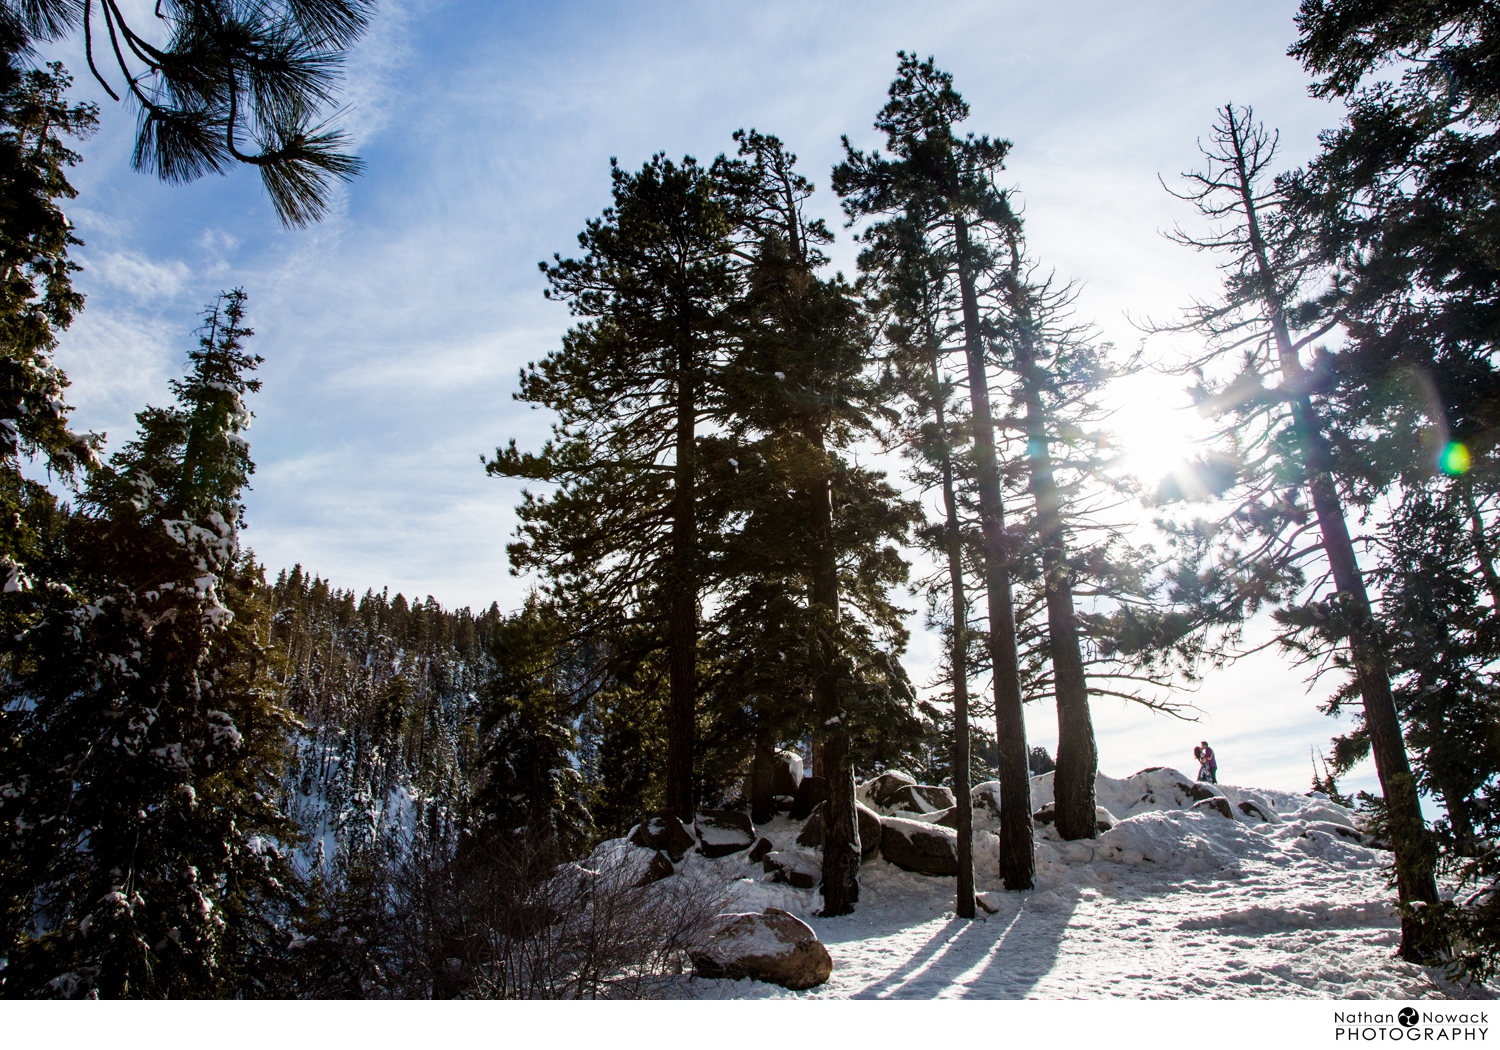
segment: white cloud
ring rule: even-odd
[[[92,266],[107,284],[139,301],[150,301],[175,298],[182,290],[189,277],[188,267],[180,261],[155,262],[138,253],[126,251],[109,251],[93,257]]]

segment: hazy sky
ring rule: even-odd
[[[1212,262],[1166,241],[1159,232],[1192,217],[1157,181],[1191,166],[1218,104],[1250,104],[1282,133],[1284,162],[1302,162],[1338,113],[1306,95],[1306,75],[1284,52],[1294,36],[1292,0],[1100,3],[695,3],[386,3],[349,64],[345,123],[368,167],[317,229],[282,231],[250,170],[174,188],[128,170],[134,116],[95,87],[75,49],[62,49],[80,94],[103,102],[102,132],[84,146],[70,213],[87,245],[78,251],[88,308],[62,342],[77,426],[105,430],[117,448],[142,404],[167,402],[201,308],[222,288],[245,287],[264,384],[250,437],[257,464],[246,539],[272,571],[297,562],[348,589],[389,588],[455,605],[515,607],[528,584],[509,575],[505,554],[518,487],[485,477],[478,457],[513,437],[534,446],[549,421],[512,400],[518,368],[552,349],[569,322],[564,306],[544,301],[537,261],[575,248],[580,226],[608,203],[608,158],[635,168],[656,151],[711,160],[741,126],[779,134],[821,189],[813,206],[842,227],[826,178],[846,133],[857,146],[881,145],[870,124],[893,74],[897,49],[934,55],[973,107],[970,129],[1013,141],[1009,176],[1024,200],[1031,247],[1043,263],[1083,286],[1078,310],[1123,347],[1141,339],[1126,317],[1166,317],[1215,285]],[[1209,737],[1231,782],[1305,788],[1311,747],[1324,745],[1336,725],[1318,713],[1298,674],[1267,655],[1212,676],[1196,696],[1204,724],[1177,724],[1110,701],[1096,704],[1103,770],[1118,776],[1160,762],[1188,769],[1192,743]],[[1143,474],[1155,477],[1183,456],[1193,420],[1178,382],[1144,374],[1121,389],[1118,426]],[[1027,716],[1033,742],[1054,745],[1055,715],[1034,704]],[[933,640],[917,636],[908,662],[919,680],[935,655]],[[852,267],[849,237],[841,231],[835,261]]]

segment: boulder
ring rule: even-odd
[[[644,873],[635,885],[638,887],[647,885],[673,875],[675,870],[671,861],[665,853],[658,850],[648,864]]]
[[[766,854],[762,861],[764,871],[772,875],[771,882],[786,882],[798,889],[810,889],[818,886],[821,881],[821,867],[815,860],[798,851],[773,851]]]
[[[871,857],[878,851],[882,836],[881,819],[877,814],[862,803],[856,802],[856,809],[863,857],[867,859]],[[821,803],[811,815],[796,839],[798,845],[815,848],[822,847]]]
[[[770,907],[761,912],[733,913],[720,916],[720,922],[703,946],[690,950],[689,955],[698,976],[708,978],[753,979],[795,990],[809,989],[826,981],[832,970],[832,958],[809,926],[782,909]]]
[[[1054,803],[1047,803],[1033,815],[1034,822],[1038,825],[1044,826],[1054,824],[1056,816]]]
[[[686,852],[696,844],[692,835],[674,814],[664,811],[660,811],[643,817],[638,825],[633,828],[628,837],[630,842],[642,847],[665,852],[674,864],[681,861]]]
[[[952,793],[948,788],[914,784],[907,784],[888,794],[888,802],[883,803],[883,808],[894,811],[924,814],[937,812],[953,807],[956,801]]]
[[[1111,829],[1114,825],[1114,819],[1112,814],[1108,810],[1101,806],[1096,806],[1096,825],[1098,832],[1102,833]]]
[[[1254,800],[1242,800],[1237,807],[1240,812],[1250,819],[1262,822],[1274,822],[1273,818]]]
[[[803,777],[803,762],[800,755],[789,751],[777,751],[774,758],[771,787],[771,795],[795,797]]]
[[[698,813],[695,822],[700,851],[705,857],[714,858],[726,856],[746,849],[753,845],[756,839],[756,834],[748,814],[735,810],[703,810]]]
[[[946,810],[942,811],[940,815],[930,822],[940,826],[951,828],[956,830],[958,826],[958,809],[956,805]]]
[[[957,834],[949,828],[897,817],[886,817],[881,819],[882,827],[881,851],[885,859],[906,870],[930,875],[953,876],[958,873]]]
[[[990,820],[999,821],[1001,809],[1001,789],[998,781],[986,781],[974,786],[971,793],[976,819],[982,816]]]
[[[1191,783],[1188,787],[1188,791],[1192,798],[1196,802],[1218,797],[1222,797],[1222,793],[1216,788],[1205,782],[1198,781]]]
[[[748,860],[753,863],[760,863],[767,854],[774,850],[774,846],[770,839],[762,837],[755,844],[748,854]]]
[[[1226,819],[1233,819],[1233,814],[1228,801],[1225,797],[1214,795],[1194,803],[1193,810],[1197,812],[1212,812]]]
[[[889,771],[874,778],[860,788],[870,806],[882,808],[887,806],[892,795],[905,786],[915,784],[915,779],[899,771]]]
[[[817,776],[808,776],[801,781],[791,809],[790,815],[793,820],[806,820],[817,806],[828,798],[829,794],[828,782],[825,778]]]

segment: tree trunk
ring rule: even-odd
[[[1500,612],[1500,579],[1497,575],[1493,563],[1493,552],[1484,531],[1483,520],[1474,498],[1472,480],[1466,476],[1460,484],[1464,505],[1470,521],[1471,535],[1477,561],[1488,592],[1491,597],[1494,609]]]
[[[957,880],[956,913],[960,918],[975,918],[973,851],[972,790],[970,783],[970,743],[968,693],[966,605],[962,561],[962,538],[959,526],[951,455],[946,426],[937,357],[931,358],[931,377],[934,399],[934,416],[939,437],[943,495],[946,517],[946,543],[952,608],[952,636],[950,662],[954,705],[953,777],[957,811],[958,874]]]
[[[1039,541],[1041,545],[1053,680],[1059,728],[1059,738],[1054,775],[1055,820],[1058,832],[1065,841],[1097,837],[1096,802],[1097,748],[1092,722],[1066,552],[1060,502],[1049,452],[1047,424],[1030,332],[1031,311],[1021,298],[1023,293],[1013,273],[1010,290],[1022,330],[1014,348],[1026,411],[1030,489],[1035,500]]]
[[[816,772],[827,780],[829,794],[821,809],[823,833],[823,916],[835,916],[852,912],[859,895],[858,871],[862,855],[856,809],[854,772],[849,757],[848,736],[839,699],[837,629],[839,613],[837,567],[832,531],[832,478],[826,476],[810,488],[816,540],[812,578],[812,609],[816,624],[821,666],[815,684],[818,718],[815,736],[821,738]],[[825,447],[820,431],[811,438],[821,458]]]
[[[756,734],[750,783],[751,813],[752,822],[757,825],[769,822],[774,816],[774,802],[772,792],[772,779],[775,755],[771,738],[762,730]]]
[[[1009,555],[983,349],[971,261],[967,222],[961,214],[954,216],[954,224],[975,446],[989,624],[989,647],[994,681],[1001,804],[1000,873],[1008,890],[1021,890],[1033,888],[1035,867],[1028,757],[1020,687],[1015,621],[1009,571]]]
[[[1435,880],[1435,853],[1427,831],[1390,684],[1387,663],[1331,471],[1331,457],[1318,415],[1306,390],[1306,375],[1290,336],[1250,182],[1239,124],[1232,109],[1229,114],[1237,157],[1241,199],[1247,219],[1247,234],[1262,286],[1261,300],[1269,318],[1284,389],[1292,393],[1293,424],[1307,471],[1307,484],[1318,520],[1323,547],[1337,588],[1353,617],[1349,646],[1363,702],[1365,721],[1387,811],[1395,863],[1399,901],[1408,905],[1433,905],[1439,901]],[[1402,915],[1401,957],[1410,961],[1429,961],[1442,945],[1413,911]]]
[[[695,414],[691,342],[685,339],[678,350],[674,485],[672,504],[671,555],[668,604],[669,690],[668,748],[666,782],[666,808],[686,823],[694,818],[693,775],[696,693],[697,607],[695,551],[695,502],[694,498]]]
[[[1455,840],[1462,855],[1472,855],[1474,851],[1475,834],[1469,802],[1464,792],[1449,779],[1444,779],[1441,785],[1444,805],[1447,812]]]

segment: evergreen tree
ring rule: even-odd
[[[296,908],[296,880],[284,854],[296,831],[276,805],[289,718],[277,702],[264,643],[266,613],[259,570],[240,547],[241,492],[252,469],[242,432],[251,419],[243,397],[259,387],[248,375],[260,361],[243,350],[243,293],[235,290],[210,308],[187,377],[173,386],[178,405],[139,414],[140,434],[87,482],[77,512],[66,517],[53,574],[5,598],[35,610],[31,627],[9,643],[4,709],[13,726],[4,746],[0,815],[17,833],[6,844],[28,882],[6,888],[28,921],[6,952],[11,964],[0,974],[6,995],[177,996],[255,994],[283,963],[285,920]]]
[[[0,6],[0,31],[11,38],[11,54],[30,52],[32,44],[61,40],[81,30],[90,72],[116,102],[123,91],[140,113],[133,165],[171,183],[184,182],[243,163],[257,168],[279,218],[288,226],[304,226],[323,217],[333,181],[351,179],[361,167],[357,159],[342,152],[345,135],[319,122],[319,113],[331,105],[343,55],[366,29],[374,0],[279,0],[247,4],[228,0],[165,0],[153,12],[168,28],[171,38],[160,48],[131,26],[118,0],[4,0]],[[117,72],[108,77],[99,69],[99,57]]]
[[[553,438],[538,454],[521,453],[513,442],[486,465],[492,474],[550,481],[559,486],[549,498],[528,494],[520,510],[520,539],[510,550],[516,569],[538,568],[549,574],[557,601],[589,617],[580,629],[603,635],[621,632],[636,617],[659,619],[668,651],[669,700],[666,806],[684,820],[692,820],[694,743],[698,685],[699,598],[704,589],[700,534],[713,530],[710,519],[700,515],[701,479],[699,423],[721,415],[718,376],[724,353],[726,308],[736,294],[736,276],[730,261],[730,221],[718,182],[689,157],[680,166],[658,155],[634,175],[612,165],[614,205],[579,234],[586,256],[543,265],[554,296],[564,299],[583,321],[570,330],[561,349],[524,371],[519,399],[550,408],[559,415]]]
[[[988,640],[993,671],[1002,796],[1001,870],[1008,889],[1030,888],[1034,878],[1031,805],[1011,580],[1012,553],[1006,538],[1000,471],[995,446],[983,334],[976,290],[980,272],[985,267],[984,248],[970,235],[975,226],[1005,224],[1011,217],[994,182],[1010,144],[971,135],[959,137],[953,126],[968,117],[968,106],[952,87],[952,77],[902,51],[898,72],[875,126],[886,135],[892,159],[854,149],[845,138],[846,160],[835,169],[833,182],[851,222],[869,216],[898,216],[923,224],[924,237],[957,287],[968,377],[989,618]]]
[[[882,276],[880,300],[893,318],[886,331],[891,350],[886,364],[895,387],[905,392],[911,406],[905,438],[914,480],[925,488],[939,487],[943,504],[944,522],[921,531],[918,538],[945,562],[946,576],[928,584],[931,624],[942,630],[941,609],[945,586],[948,611],[946,673],[952,707],[951,753],[946,764],[952,777],[957,809],[958,866],[956,912],[962,918],[974,918],[973,827],[969,709],[970,645],[964,559],[969,541],[960,522],[958,449],[963,446],[963,423],[955,419],[954,384],[944,378],[940,365],[947,351],[939,322],[946,311],[940,301],[945,289],[943,266],[924,244],[924,225],[903,219],[887,221],[869,235],[861,264]],[[933,708],[933,720],[940,723],[942,714]]]
[[[1346,114],[1311,162],[1280,180],[1287,208],[1316,257],[1340,276],[1337,318],[1346,338],[1325,361],[1328,412],[1362,452],[1365,485],[1376,490],[1398,489],[1397,506],[1379,549],[1387,615],[1412,616],[1413,624],[1389,622],[1397,699],[1420,780],[1443,796],[1449,816],[1439,842],[1448,865],[1473,882],[1442,907],[1454,928],[1458,963],[1477,976],[1493,972],[1497,954],[1493,864],[1475,858],[1468,825],[1487,823],[1480,805],[1497,768],[1486,735],[1493,723],[1486,683],[1500,587],[1493,566],[1494,509],[1500,490],[1494,411],[1500,392],[1494,352],[1500,328],[1500,270],[1494,214],[1500,203],[1500,132],[1493,117],[1500,95],[1499,26],[1492,5],[1466,0],[1374,4],[1360,0],[1306,0],[1296,16],[1300,34],[1291,51],[1315,77],[1314,95],[1343,102]],[[1359,728],[1335,752],[1353,754],[1370,747]],[[1425,588],[1421,572],[1433,573],[1433,587]]]
[[[72,81],[59,63],[25,72],[9,62],[0,67],[0,270],[5,276],[0,288],[0,454],[12,469],[19,457],[43,457],[51,470],[67,477],[79,462],[92,463],[97,440],[76,435],[67,430],[63,391],[68,381],[52,360],[57,334],[68,327],[84,299],[72,286],[72,275],[80,268],[68,258],[69,248],[80,244],[59,204],[76,196],[66,172],[80,157],[63,143],[63,136],[86,137],[95,125],[95,107],[69,104],[63,95]]]
[[[727,389],[731,434],[754,464],[748,521],[730,545],[765,588],[768,567],[779,568],[783,590],[789,583],[806,593],[805,601],[786,608],[780,622],[793,624],[806,640],[799,663],[812,690],[815,769],[828,782],[829,797],[822,807],[824,915],[846,914],[858,899],[859,844],[851,731],[869,706],[860,684],[886,696],[904,691],[901,675],[868,674],[899,652],[903,631],[886,594],[905,577],[905,565],[887,541],[902,539],[913,510],[876,474],[852,467],[837,453],[874,430],[878,391],[869,378],[871,327],[853,290],[840,277],[821,279],[815,271],[826,262],[819,248],[832,239],[822,222],[806,220],[802,208],[813,187],[795,171],[795,159],[774,136],[738,132],[739,160],[716,165],[732,200],[748,263],[737,344]],[[887,646],[883,655],[874,643],[882,634]],[[750,611],[733,606],[735,616]]]
[[[1094,379],[1098,361],[1066,360],[1067,341],[1045,339],[1046,316],[1053,307],[1044,290],[1024,277],[1025,262],[1017,218],[1004,226],[1005,252],[996,262],[996,293],[1003,306],[999,331],[1018,381],[1016,399],[1022,406],[1028,483],[1034,504],[1034,532],[1040,558],[1053,691],[1056,699],[1059,733],[1054,784],[1057,829],[1064,839],[1094,838],[1096,834],[1095,783],[1097,772],[1097,752],[1088,698],[1088,688],[1073,595],[1073,570],[1068,558],[1063,501],[1056,474],[1053,448],[1078,443],[1067,438],[1083,436],[1079,427],[1057,417],[1064,386]],[[1057,360],[1049,360],[1049,349],[1061,350]]]
[[[562,855],[574,855],[591,838],[592,824],[584,804],[582,777],[569,760],[578,748],[573,728],[580,691],[571,680],[567,659],[566,621],[532,594],[521,611],[496,626],[489,650],[494,669],[482,692],[481,738],[484,749],[484,778],[473,802],[479,822],[499,831],[527,833],[538,842],[552,842]]]
[[[1224,298],[1195,307],[1178,330],[1195,332],[1209,344],[1204,354],[1189,365],[1201,378],[1195,394],[1202,409],[1223,419],[1217,470],[1206,471],[1203,488],[1233,496],[1232,510],[1219,534],[1236,575],[1231,602],[1244,606],[1294,595],[1304,587],[1301,562],[1320,550],[1335,589],[1324,597],[1319,588],[1280,614],[1284,638],[1294,650],[1315,639],[1340,653],[1357,684],[1395,852],[1398,891],[1404,905],[1431,905],[1437,902],[1432,853],[1391,687],[1391,659],[1376,620],[1344,512],[1347,499],[1367,506],[1379,489],[1363,484],[1371,469],[1360,439],[1323,408],[1332,377],[1328,354],[1316,351],[1310,368],[1302,353],[1340,323],[1345,287],[1288,217],[1283,190],[1268,184],[1275,143],[1247,110],[1226,105],[1219,115],[1204,171],[1187,175],[1190,188],[1181,195],[1222,228],[1204,238],[1178,233],[1184,244],[1224,255]],[[1401,955],[1412,960],[1429,958],[1434,947],[1416,909],[1404,911]],[[1316,524],[1318,548],[1307,547],[1308,521]],[[1266,376],[1279,377],[1279,386],[1266,388]]]

